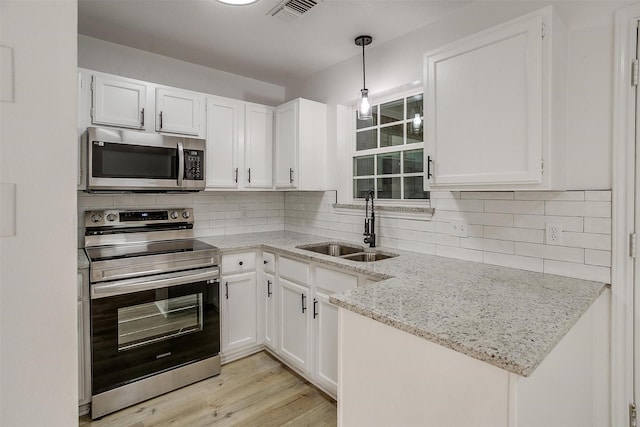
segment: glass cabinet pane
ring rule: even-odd
[[[417,112],[422,118],[423,114],[423,94],[417,94],[419,95],[412,96],[407,98],[407,119],[412,119]]]
[[[375,174],[374,168],[375,164],[375,156],[370,156],[355,157],[354,160],[353,170],[354,176],[369,176]]]
[[[409,144],[416,143],[420,143],[424,141],[423,132],[423,122],[421,118],[420,125],[416,127],[413,122],[413,121],[406,124],[407,135],[407,139],[406,143]]]
[[[380,118],[381,124],[390,123],[404,120],[404,99],[399,99],[380,105]]]
[[[377,181],[378,185],[377,198],[382,199],[401,199],[401,180],[398,176],[393,178],[378,178]]]
[[[382,128],[380,128],[380,147],[395,146],[404,144],[403,125],[399,124],[400,125],[394,125]]]
[[[395,174],[401,174],[400,159],[400,152],[392,152],[394,153],[382,154],[378,155],[378,160],[377,164],[378,168],[377,173],[378,175]]]
[[[357,151],[370,149],[377,148],[377,129],[372,129],[364,131],[357,132],[356,149]]]
[[[421,149],[419,150],[415,150],[405,151],[403,155],[404,169],[404,173],[418,173],[423,172],[423,150]]]

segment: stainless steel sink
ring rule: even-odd
[[[321,244],[302,245],[297,247],[297,248],[340,258],[360,262],[373,262],[394,257],[399,255],[386,252],[377,251],[373,249],[366,249],[362,246],[337,243],[319,243]]]
[[[316,244],[299,246],[296,248],[307,250],[314,252],[332,256],[340,257],[340,256],[352,254],[364,251],[363,247],[357,246],[356,245],[352,246],[343,244],[331,243],[323,243],[321,244]]]
[[[376,252],[362,252],[358,253],[342,256],[342,258],[354,261],[363,262],[371,262],[391,258],[398,255],[385,254]]]

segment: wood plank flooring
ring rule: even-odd
[[[100,420],[92,421],[88,415],[79,418],[79,427],[116,427],[181,426],[197,427],[214,426],[307,426],[322,427],[336,426],[337,413],[336,402],[285,367],[278,361],[265,352],[262,352],[223,366],[220,375],[149,400],[106,416]]]

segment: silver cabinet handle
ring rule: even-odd
[[[292,168],[290,168],[290,182],[292,185],[294,181],[293,174],[294,172]]]
[[[183,143],[179,140],[177,144],[178,156],[178,177],[177,184],[180,188],[183,184],[184,172],[184,150]]]

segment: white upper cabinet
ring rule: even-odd
[[[275,108],[274,116],[275,128],[274,133],[275,155],[275,188],[295,188],[299,190],[326,190],[327,109],[325,104],[299,98]]]
[[[430,178],[425,173],[425,187],[440,190],[488,190],[565,189],[566,183],[564,122],[566,109],[565,80],[566,33],[562,24],[549,7],[455,42],[424,55],[426,149],[425,164],[429,162]]]
[[[240,122],[243,111],[243,103],[231,99],[218,97],[207,97],[207,156],[206,160],[207,170],[207,188],[237,188],[239,177],[238,157]]]
[[[245,106],[245,145],[244,143],[245,157],[244,186],[252,188],[272,188],[272,182],[273,108],[262,105],[247,103]]]
[[[145,111],[147,86],[127,79],[108,76],[96,75],[92,77],[92,94],[91,123],[98,125],[105,125],[138,129],[145,129]]]
[[[204,114],[204,97],[200,94],[193,92],[174,89],[158,88],[156,91],[156,131],[171,133],[200,136],[202,131],[201,126]]]

